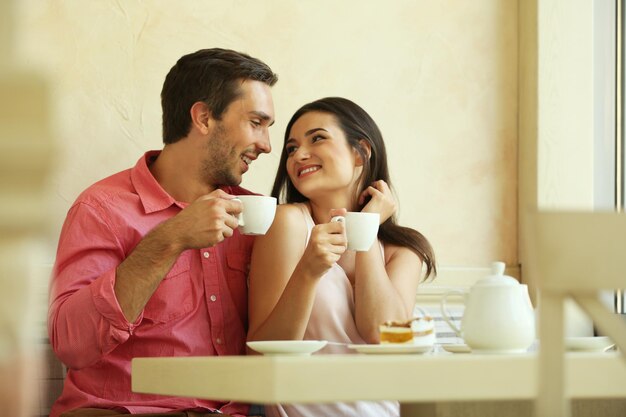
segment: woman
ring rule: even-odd
[[[424,278],[436,273],[434,253],[426,238],[417,231],[397,225],[394,217],[397,207],[391,192],[385,148],[381,133],[373,120],[361,107],[346,99],[333,97],[315,101],[300,108],[287,125],[284,147],[272,193],[282,204],[278,206],[275,219],[267,234],[257,238],[252,255],[249,294],[249,327],[248,340],[327,340],[332,343],[322,352],[347,351],[346,344],[379,343],[379,325],[388,320],[405,320],[411,317],[423,264],[426,270]],[[291,405],[265,407],[268,416],[399,416],[398,404],[394,402],[359,402],[348,404]],[[346,251],[346,236],[343,222],[330,222],[333,216],[344,214],[346,210],[379,213],[380,221],[378,240],[369,251],[359,252]]]

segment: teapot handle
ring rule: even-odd
[[[462,334],[460,329],[454,324],[450,315],[446,308],[446,303],[448,296],[452,294],[456,294],[465,295],[467,291],[457,290],[448,290],[443,296],[440,303],[440,307],[443,319],[455,333],[459,338],[462,338]]]

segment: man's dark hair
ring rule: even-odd
[[[279,79],[269,66],[261,61],[246,54],[230,50],[218,48],[211,48],[198,51],[181,57],[166,76],[161,94],[161,100],[163,115],[163,143],[171,144],[188,135],[191,128],[191,121],[190,110],[194,103],[201,101],[207,105],[214,119],[219,120],[229,104],[240,96],[240,83],[246,80],[260,81],[270,86],[274,85]]]

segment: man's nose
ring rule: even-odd
[[[268,133],[265,133],[262,139],[256,143],[256,146],[260,154],[261,153],[270,153],[271,151],[271,145],[270,138]]]

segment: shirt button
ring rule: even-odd
[[[210,253],[208,252],[204,252],[203,255],[205,258],[209,258],[210,257]]]
[[[215,302],[217,298],[215,295],[211,295],[210,298],[211,301]]]
[[[217,338],[216,341],[217,344],[220,345],[222,344],[222,342],[221,338]]]

